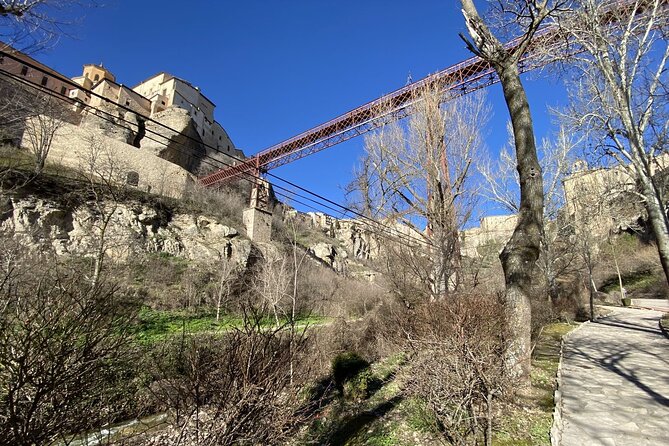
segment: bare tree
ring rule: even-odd
[[[220,314],[223,301],[228,299],[232,292],[232,287],[234,282],[240,271],[240,265],[236,263],[231,259],[222,259],[217,272],[218,274],[218,283],[216,291],[216,321],[220,321]]]
[[[132,323],[140,305],[112,284],[102,282],[92,285],[78,270],[64,267],[52,257],[27,252],[5,238],[0,256],[0,422],[0,437],[5,445],[65,444],[71,436],[109,422],[118,421],[114,417],[123,414],[123,407],[133,396],[127,377],[132,374],[134,355],[131,333]]]
[[[609,168],[583,169],[574,172],[564,180],[567,201],[565,206],[572,229],[573,245],[585,268],[587,274],[590,293],[590,314],[594,318],[594,297],[597,290],[592,271],[601,258],[601,247],[605,241],[610,241],[611,235],[621,229],[629,229],[638,230],[636,223],[639,215],[643,215],[643,204],[639,202],[638,184],[625,166],[618,165]],[[621,293],[623,288],[622,279],[614,246],[610,245]]]
[[[643,201],[656,239],[659,256],[666,278],[669,284],[669,223],[665,209],[665,197],[658,173],[665,167],[657,157],[667,151],[667,138],[669,134],[667,76],[666,68],[669,51],[667,20],[669,16],[665,2],[660,0],[643,0],[620,3],[601,2],[593,0],[576,0],[577,9],[559,21],[560,30],[571,44],[567,52],[577,74],[572,90],[571,112],[565,114],[575,129],[582,131],[595,142],[594,146],[600,154],[614,158],[619,164],[628,166],[629,173],[640,183],[640,196]]]
[[[66,29],[73,24],[72,20],[64,20],[64,11],[68,11],[70,16],[72,11],[84,6],[88,7],[96,5],[97,0],[0,0],[0,22],[2,29],[0,36],[4,42],[15,48],[27,53],[41,50],[55,41],[64,34]]]
[[[129,169],[125,164],[106,143],[103,138],[95,136],[89,136],[86,151],[81,158],[80,173],[92,198],[91,203],[96,214],[92,226],[97,245],[93,258],[94,262],[92,281],[94,285],[99,280],[107,252],[109,248],[108,230],[115,213],[120,203],[124,200],[126,193],[125,185]]]
[[[544,180],[544,227],[541,246],[541,253],[537,264],[545,277],[548,294],[554,301],[557,297],[557,280],[560,275],[570,271],[575,256],[573,248],[569,242],[570,220],[564,217],[565,198],[563,182],[571,172],[573,166],[576,161],[576,150],[582,143],[582,138],[574,137],[562,125],[553,137],[543,139],[538,151]],[[496,163],[486,159],[478,168],[486,182],[483,190],[488,199],[504,209],[515,214],[519,212],[518,176],[515,159],[512,130],[509,126],[510,140],[502,150]]]
[[[61,100],[46,95],[34,101],[35,107],[30,117],[26,118],[24,133],[24,141],[32,153],[35,161],[34,170],[34,175],[40,175],[44,169],[46,161],[54,139],[59,129],[63,127],[65,115],[64,105]]]
[[[594,320],[594,302],[596,290],[593,273],[597,260],[599,252],[599,243],[602,239],[601,235],[603,231],[597,230],[597,226],[601,226],[601,217],[606,214],[604,195],[591,184],[585,187],[581,186],[578,193],[574,198],[573,204],[580,210],[572,215],[573,236],[573,245],[581,260],[586,269],[587,285],[589,292],[589,306],[590,320]]]
[[[408,395],[417,397],[425,403],[431,415],[425,418],[434,421],[435,429],[443,435],[448,444],[457,445],[481,444],[483,439],[486,445],[492,444],[492,435],[494,404],[509,388],[509,381],[499,357],[504,354],[507,342],[504,312],[497,296],[459,295],[450,300],[419,306],[408,314],[397,314],[400,339],[407,351],[414,355],[410,362],[411,366],[403,391]]]
[[[429,286],[420,293],[435,299],[443,297],[449,290],[457,287],[460,262],[459,228],[469,218],[474,197],[470,174],[471,164],[482,145],[480,129],[485,124],[488,110],[481,95],[475,95],[448,101],[442,107],[443,95],[438,85],[431,85],[416,93],[412,113],[405,130],[399,123],[391,123],[365,140],[366,155],[351,188],[359,193],[361,211],[377,219],[400,225],[397,229],[398,243],[392,243],[388,252],[400,263],[405,261],[404,265],[394,265],[410,275],[397,279],[418,285],[417,292],[424,284]]]
[[[254,290],[262,299],[266,306],[270,309],[275,321],[275,325],[278,327],[282,325],[281,319],[286,315],[286,311],[284,301],[290,298],[289,290],[291,283],[292,275],[288,261],[283,255],[277,258],[264,260],[254,281]]]
[[[155,438],[160,444],[173,445],[188,443],[203,445],[265,444],[281,444],[294,432],[303,416],[300,410],[300,392],[308,382],[308,361],[299,361],[305,347],[305,338],[302,333],[298,335],[282,326],[269,328],[261,324],[265,313],[246,306],[243,314],[244,324],[223,334],[215,335],[195,335],[171,340],[155,351],[150,363],[154,378],[153,393],[164,408],[178,413],[173,427]],[[304,367],[297,380],[292,380],[290,366],[294,358]]]
[[[54,138],[58,130],[62,127],[64,120],[68,118],[68,113],[63,103],[49,94],[9,78],[0,75],[0,137],[3,143],[13,146],[19,146],[23,141],[23,145],[33,156],[34,161],[32,166],[28,165],[29,161],[27,156],[17,156],[15,162],[5,162],[0,169],[0,178],[14,175],[15,180],[12,188],[24,187],[42,173]],[[5,184],[4,188],[10,187],[9,183]]]
[[[551,15],[566,4],[567,0],[528,0],[513,2],[500,1],[495,3],[499,8],[505,23],[516,25],[510,31],[518,36],[517,44],[511,48],[505,47],[484,22],[472,0],[461,0],[462,10],[471,40],[464,39],[470,51],[490,63],[499,77],[512,124],[520,189],[520,198],[517,227],[500,255],[506,283],[506,297],[505,302],[510,320],[509,324],[513,341],[507,353],[507,363],[516,376],[524,379],[524,383],[529,385],[531,334],[531,313],[530,300],[536,276],[536,263],[540,253],[543,230],[543,184],[542,173],[537,154],[532,118],[525,90],[520,79],[519,62],[530,46],[538,30]]]

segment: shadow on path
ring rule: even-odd
[[[578,344],[571,342],[565,352],[565,358],[580,360],[612,372],[633,384],[662,406],[669,407],[669,397],[652,387],[663,380],[667,382],[662,386],[669,389],[669,376],[666,365],[661,367],[659,363],[669,364],[667,356],[660,353],[669,354],[669,350],[654,351],[635,337],[628,336],[623,333],[619,337],[615,334],[583,337],[579,339]],[[650,339],[654,341],[654,336],[664,339],[659,330],[612,316],[595,322],[592,326],[596,330],[598,325],[637,331],[653,335]],[[658,318],[642,317],[640,321],[654,322]],[[581,367],[592,370],[592,366],[577,364]],[[647,378],[653,377],[652,382]],[[665,391],[669,396],[669,390]]]
[[[382,417],[393,409],[402,401],[403,397],[399,395],[379,404],[374,408],[357,414],[349,418],[344,419],[341,426],[333,432],[327,434],[321,437],[318,444],[333,446],[343,446],[348,441],[354,437],[370,424],[374,421]]]
[[[606,319],[603,319],[592,322],[595,324],[603,325],[621,328],[631,330],[641,331],[643,332],[655,334],[660,334],[658,330],[634,324],[632,324],[618,320],[612,319],[610,320]]]

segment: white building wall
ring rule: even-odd
[[[225,130],[214,118],[214,111],[215,105],[203,95],[199,89],[184,81],[165,73],[161,73],[135,86],[134,91],[151,100],[151,115],[155,114],[171,106],[178,107],[188,111],[195,125],[198,134],[208,147],[206,152],[218,152],[240,158],[244,157],[244,153],[235,148],[234,144]]]

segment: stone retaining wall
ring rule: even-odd
[[[143,191],[174,198],[181,198],[188,186],[195,182],[196,178],[183,168],[159,157],[150,151],[141,149],[93,131],[85,127],[63,122],[55,134],[46,162],[59,164],[85,172],[97,171],[97,175],[104,175],[116,183],[125,184]],[[22,148],[30,149],[28,140],[25,135],[21,143]],[[32,125],[29,119],[26,125]]]

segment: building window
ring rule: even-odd
[[[99,76],[97,73],[94,78],[94,82],[97,82],[99,80]]]
[[[46,86],[48,82],[48,78],[47,76],[43,76],[41,82],[41,84],[42,86]]]
[[[161,104],[164,105],[165,105],[165,101],[161,101]]]
[[[61,95],[65,95],[67,91],[67,88],[64,86],[62,86],[60,92]]]
[[[211,130],[211,134],[214,135],[214,130]]]
[[[0,55],[0,64],[4,64],[4,55]]]
[[[139,180],[139,176],[138,172],[134,171],[128,171],[127,174],[126,179],[126,183],[131,186],[138,186]]]
[[[130,101],[128,100],[126,100],[125,103],[126,106],[129,106],[130,105]]]
[[[28,71],[28,67],[24,65],[21,70],[21,75],[25,76],[26,74],[27,76]]]

